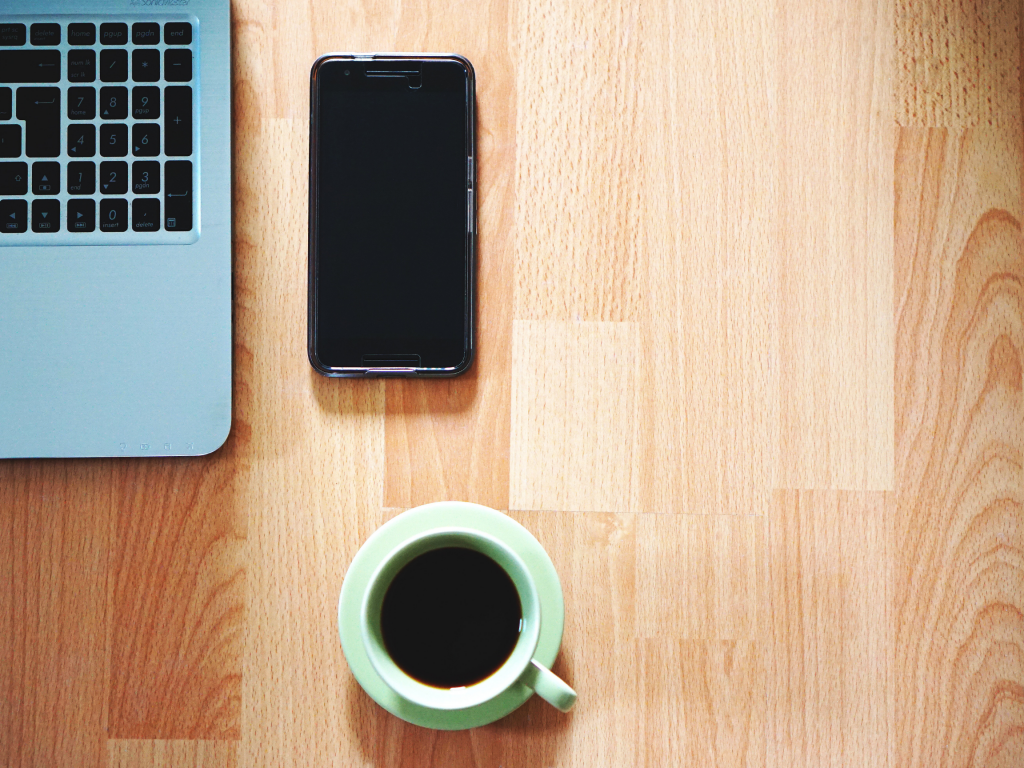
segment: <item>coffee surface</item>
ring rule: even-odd
[[[441,688],[453,688],[476,684],[497,671],[510,656],[519,638],[522,609],[516,588],[508,574],[491,558],[477,551],[459,547],[445,547],[419,555],[402,568],[387,589],[381,609],[381,627],[385,647],[394,661],[404,672],[422,683]]]

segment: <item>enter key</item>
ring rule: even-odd
[[[61,93],[59,88],[51,87],[23,87],[17,89],[17,118],[26,122],[25,139],[25,152],[28,157],[58,157],[60,153],[61,121]]]
[[[191,161],[166,161],[165,166],[165,231],[188,231],[192,229],[193,193],[192,165]]]

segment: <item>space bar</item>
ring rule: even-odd
[[[61,56],[59,51],[47,50],[42,51],[32,50],[18,50],[14,51],[0,51],[0,83],[58,83],[61,78]]]

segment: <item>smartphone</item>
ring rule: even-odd
[[[308,357],[314,369],[327,376],[455,376],[467,370],[472,364],[475,290],[475,77],[469,60],[452,54],[329,54],[315,61],[311,71],[308,316]]]

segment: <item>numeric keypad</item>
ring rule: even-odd
[[[144,18],[132,22],[61,20],[58,14],[0,26],[0,245],[22,235],[40,242],[101,242],[110,234],[127,233],[128,239],[114,237],[114,242],[140,242],[158,232],[169,234],[165,242],[189,242],[179,234],[193,231],[197,225],[195,201],[198,139],[195,83],[199,82],[198,42],[191,22]]]

